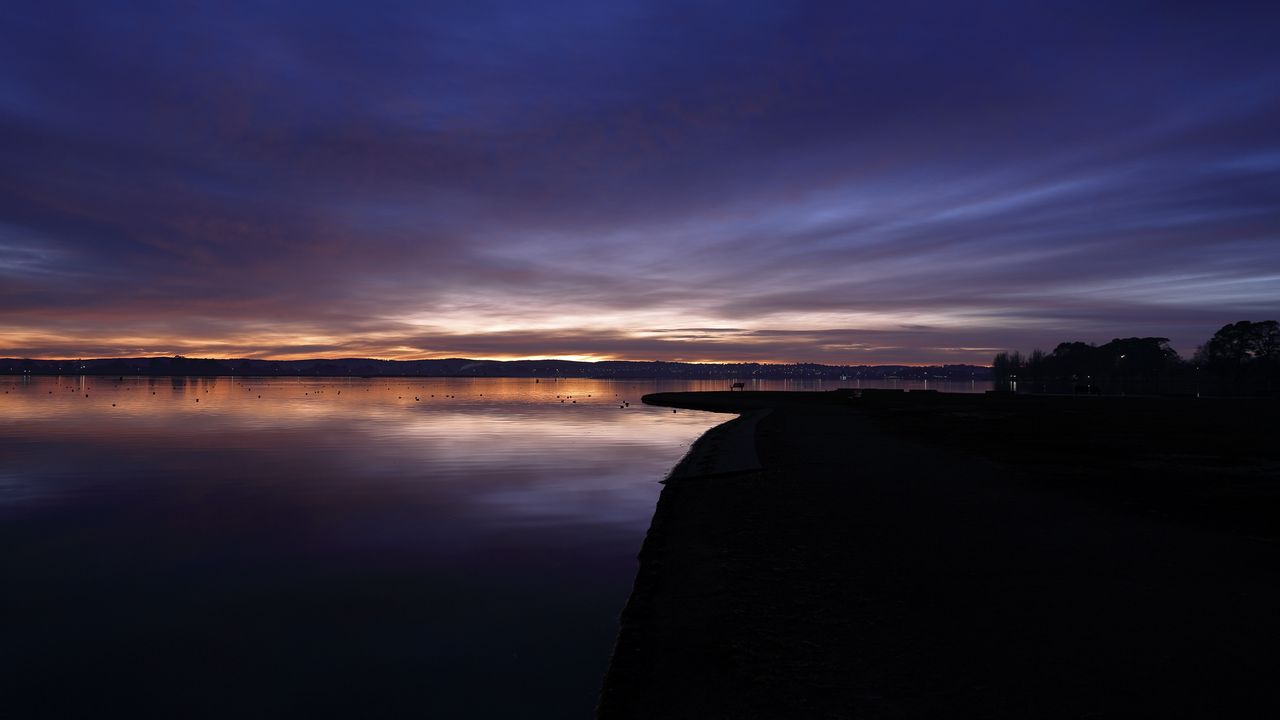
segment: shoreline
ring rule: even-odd
[[[986,396],[750,392],[746,393],[663,393],[643,398],[649,404],[713,411],[771,411],[756,418],[752,434],[760,466],[721,474],[672,474],[659,497],[598,705],[600,718],[931,716],[1041,717],[1199,715],[1280,710],[1280,692],[1268,678],[1272,638],[1280,635],[1280,545],[1270,528],[1280,496],[1279,458],[1264,440],[1274,412],[1259,404],[1209,405],[1149,399],[1112,404]],[[1203,457],[1188,457],[1185,439],[1164,434],[1195,423],[1199,412],[1217,434],[1202,437]],[[1089,433],[1110,433],[1107,421],[1135,427],[1124,449],[1106,445]],[[711,453],[732,420],[700,437],[697,450]],[[1041,435],[1076,453],[1026,446]],[[702,469],[693,448],[676,469]]]
[[[744,410],[737,416],[706,431],[694,441],[690,448],[662,482],[666,484],[675,479],[686,479],[701,476],[754,471],[762,469],[756,449],[755,440],[756,426],[761,419],[769,414],[770,409]]]
[[[618,635],[605,677],[597,712],[602,718],[613,712],[608,709],[613,703],[609,690],[619,682],[618,678],[640,670],[635,664],[644,660],[635,652],[646,627],[652,622],[651,598],[657,593],[661,575],[662,556],[666,553],[666,526],[672,515],[672,508],[685,483],[694,482],[701,476],[719,476],[755,472],[761,469],[755,446],[755,432],[759,420],[771,411],[767,409],[749,409],[726,421],[709,429],[697,438],[683,457],[660,482],[663,486],[656,503],[654,513],[637,557],[638,568],[632,591],[620,615]],[[712,412],[730,412],[707,409]]]

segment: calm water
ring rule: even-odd
[[[339,712],[365,716],[590,717],[662,478],[697,436],[727,416],[644,407],[639,396],[656,390],[723,389],[722,382],[534,381],[522,379],[297,380],[225,378],[72,378],[0,378],[0,695],[10,710],[83,715],[112,711],[171,717],[296,715]],[[820,389],[820,383],[759,383],[761,389]]]

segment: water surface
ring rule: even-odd
[[[591,714],[662,478],[697,436],[726,416],[646,407],[638,401],[645,392],[724,388],[723,382],[476,379],[30,378],[0,378],[0,650],[0,692],[8,708],[57,715],[125,714],[173,717],[293,716],[338,712],[358,716],[587,718]],[[757,382],[760,389],[830,389],[838,383]]]
[[[646,408],[637,402],[650,385],[585,381],[536,383],[508,379],[295,380],[220,378],[5,378],[0,388],[0,572],[3,578],[0,656],[6,704],[76,712],[126,709],[171,717],[301,714],[318,710],[391,715],[589,717],[662,478],[696,436],[726,416]]]

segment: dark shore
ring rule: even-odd
[[[753,428],[738,420],[710,432],[666,483],[640,557],[641,564],[598,711],[601,718],[1067,717],[1276,717],[1280,706],[1280,445],[1274,438],[1280,419],[1275,403],[1181,398],[1026,397],[837,392],[833,393],[675,393],[646,396],[645,402],[671,407],[752,413]],[[742,461],[744,433],[754,440],[758,466]],[[719,451],[738,457],[716,464]]]

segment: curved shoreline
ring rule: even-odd
[[[1278,546],[1251,536],[1275,537],[1279,457],[1268,432],[1280,410],[1261,404],[1229,406],[1154,398],[1095,403],[1076,399],[930,394],[720,393],[646,395],[647,404],[726,412],[774,409],[756,420],[752,445],[760,466],[714,473],[733,433],[744,435],[750,424],[733,420],[707,432],[667,479],[639,556],[640,564],[596,710],[600,718],[677,718],[904,717],[1259,716],[1258,709],[1280,710],[1280,691],[1266,674],[1280,630]]]
[[[597,712],[600,717],[616,716],[623,711],[613,691],[621,677],[629,677],[642,670],[639,650],[642,632],[650,625],[656,589],[660,582],[663,556],[667,550],[671,516],[684,484],[702,477],[718,477],[757,472],[762,469],[756,448],[755,435],[759,421],[772,411],[768,408],[739,410],[737,416],[706,431],[692,444],[689,450],[661,482],[664,486],[659,495],[651,522],[637,558],[638,568],[632,592],[621,613],[617,640],[603,684]],[[680,406],[685,408],[717,412],[733,412],[726,408]],[[670,406],[648,395],[641,399],[647,404]]]
[[[755,439],[757,423],[769,413],[768,409],[746,411],[736,417],[706,431],[691,445],[690,449],[670,472],[664,482],[674,479],[686,479],[702,476],[761,470]]]

